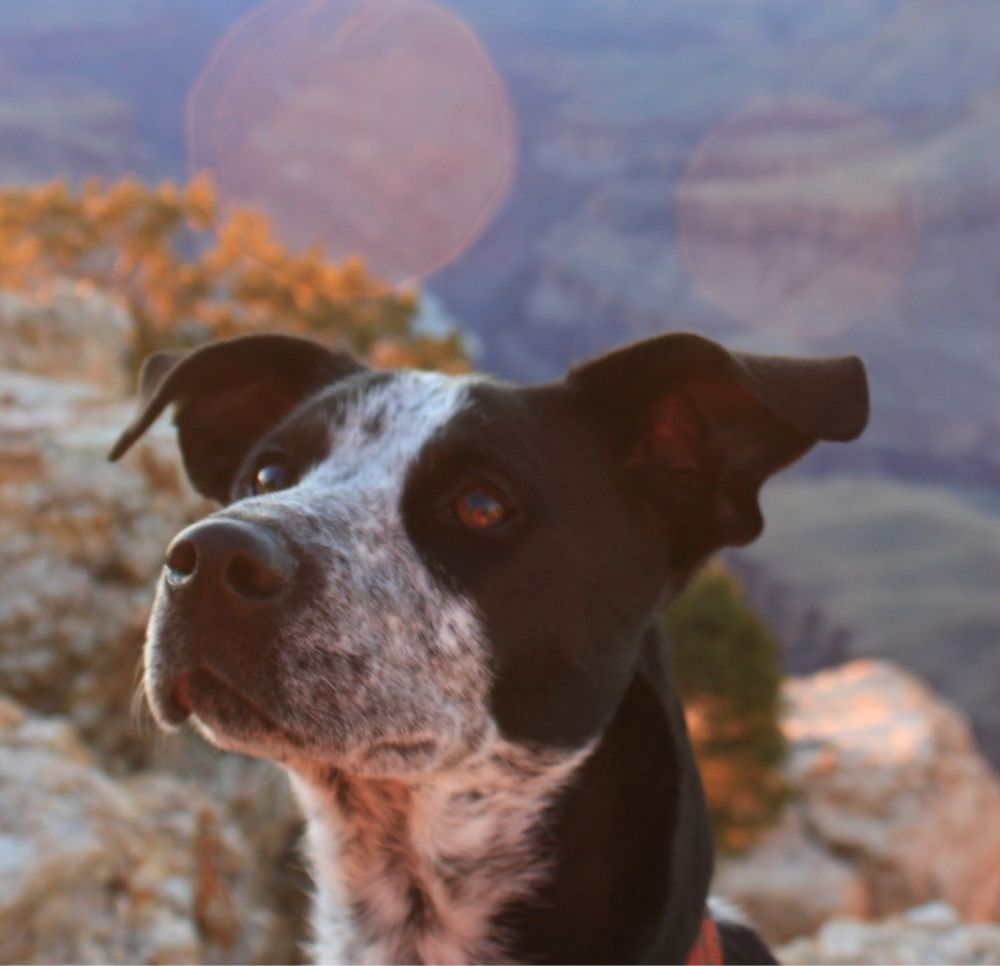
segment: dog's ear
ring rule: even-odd
[[[114,461],[124,454],[169,404],[175,404],[175,419],[184,465],[191,482],[199,492],[224,504],[228,499],[233,478],[252,445],[296,406],[325,385],[365,368],[355,359],[304,338],[280,335],[251,335],[216,343],[184,353],[161,352],[147,358],[140,373],[140,405],[137,417],[117,440],[108,457]]]
[[[861,433],[868,419],[867,379],[858,357],[796,358],[730,352],[714,342],[692,333],[676,333],[634,344],[571,370],[566,382],[592,417],[608,430],[629,477],[667,504],[680,554],[689,566],[723,545],[742,545],[758,537],[763,525],[757,494],[765,478],[802,456],[818,440],[850,441]]]

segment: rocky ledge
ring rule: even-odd
[[[0,962],[148,963],[204,963],[259,962],[266,959],[275,918],[253,893],[252,851],[225,808],[193,784],[168,774],[149,772],[118,782],[99,769],[66,720],[30,715],[12,701],[0,701]]]
[[[945,902],[933,902],[881,921],[871,922],[842,918],[827,921],[814,937],[798,939],[777,948],[777,957],[784,964],[902,964],[995,964],[1000,962],[1000,925],[961,922],[956,910]]]
[[[882,918],[928,902],[946,901],[964,921],[1000,921],[1000,781],[974,745],[967,720],[914,677],[891,664],[859,660],[810,677],[789,679],[782,690],[786,706],[783,727],[791,747],[785,775],[793,797],[780,822],[749,854],[721,859],[713,889],[743,907],[773,943],[812,933],[834,917]]]

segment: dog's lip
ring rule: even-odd
[[[186,673],[178,676],[165,687],[159,686],[153,691],[148,691],[148,699],[158,722],[169,730],[180,726],[190,717],[192,710],[190,695],[190,674]]]
[[[186,715],[190,714],[192,710],[190,695],[190,674],[182,674],[174,684],[171,695],[174,705]]]
[[[235,686],[225,677],[213,669],[201,667],[184,677],[188,678],[187,690],[188,700],[191,700],[190,693],[192,687],[203,695],[221,691],[226,692],[230,698],[234,698],[243,706],[276,730],[280,726],[271,713],[262,708],[240,688]],[[196,694],[193,700],[192,710],[196,715],[205,707],[206,701]]]
[[[166,700],[160,702],[160,714],[169,726],[179,726],[194,715],[222,731],[226,730],[226,714],[213,705],[213,695],[223,695],[223,701],[234,702],[273,732],[288,732],[271,714],[262,708],[241,689],[235,686],[224,676],[204,665],[175,676],[166,689]]]

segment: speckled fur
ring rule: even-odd
[[[295,785],[310,821],[309,835],[318,884],[315,955],[318,962],[391,963],[484,963],[505,961],[504,938],[494,919],[508,901],[528,895],[544,876],[548,865],[536,837],[545,808],[566,784],[589,751],[559,754],[497,742],[488,752],[460,768],[412,782],[357,778],[341,772],[296,776]]]
[[[268,524],[291,540],[301,557],[324,562],[317,573],[321,584],[306,606],[292,611],[269,649],[274,664],[265,712],[281,729],[258,734],[249,718],[245,735],[227,718],[225,728],[215,728],[209,712],[199,713],[195,722],[210,740],[225,747],[285,759],[293,750],[297,758],[333,761],[353,772],[377,776],[419,771],[454,761],[488,743],[493,729],[485,706],[490,670],[473,606],[449,593],[428,573],[404,531],[399,505],[407,467],[429,437],[462,405],[465,380],[407,371],[354,394],[331,434],[329,455],[288,490],[237,501],[215,516]],[[148,676],[152,685],[158,669],[157,641],[170,631],[171,612],[160,593],[151,619],[147,647]]]

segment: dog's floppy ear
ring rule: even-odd
[[[161,352],[147,358],[140,373],[140,406],[138,415],[113,446],[108,459],[115,460],[125,453],[170,403],[175,404],[175,418],[184,465],[191,482],[199,492],[222,503],[227,502],[233,478],[252,445],[302,401],[325,385],[365,368],[352,357],[303,338],[280,335],[250,335],[212,344],[185,353]]]
[[[868,419],[867,379],[858,357],[797,358],[729,352],[718,344],[692,333],[675,333],[635,344],[573,369],[566,380],[593,417],[611,432],[626,471],[668,502],[680,551],[691,565],[720,546],[745,544],[758,537],[763,525],[757,495],[766,477],[802,456],[818,440],[846,441],[859,436]]]

